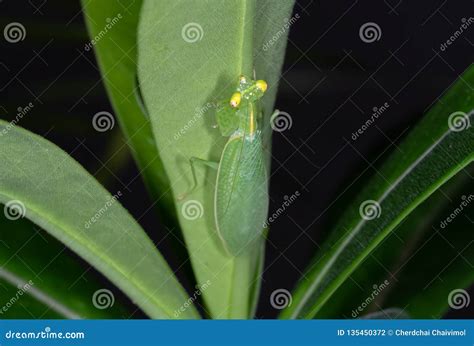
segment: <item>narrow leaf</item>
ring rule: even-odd
[[[337,289],[376,247],[398,224],[437,189],[471,162],[474,158],[474,127],[470,125],[474,120],[474,99],[472,95],[472,86],[474,82],[474,67],[470,67],[463,75],[399,146],[399,150],[390,157],[365,189],[348,209],[328,241],[322,253],[309,268],[304,281],[300,282],[295,292],[293,304],[282,313],[282,318],[309,318],[315,316],[328,301]]]
[[[144,311],[152,318],[173,318],[175,310],[184,304],[187,298],[180,285],[152,242],[138,224],[118,202],[121,195],[120,190],[113,196],[109,193],[73,159],[60,149],[46,140],[27,131],[0,121],[0,155],[2,163],[0,167],[0,202],[6,204],[14,214],[24,215],[73,250],[102,273],[126,294]],[[186,318],[198,317],[192,306],[181,313],[180,317]]]
[[[36,226],[24,219],[7,218],[10,212],[1,205],[0,216],[0,284],[0,319],[11,318],[129,318],[132,311],[125,308],[116,292],[105,287],[94,270],[82,263],[76,256],[72,256],[65,246]],[[93,299],[97,292],[104,292],[113,300],[107,301],[105,305],[99,305],[97,299]]]
[[[164,169],[155,144],[150,122],[140,103],[137,81],[137,29],[142,0],[136,0],[125,6],[118,0],[82,0],[84,16],[92,40],[86,43],[84,49],[88,51],[94,49],[101,72],[103,80],[122,130],[138,166],[141,174],[153,198],[157,204],[165,221],[173,225],[176,221],[173,198],[169,190],[169,181]]]
[[[334,294],[331,299],[318,313],[318,318],[356,318],[363,312],[368,313],[390,307],[396,307],[407,312],[414,318],[440,318],[449,308],[448,299],[449,293],[456,289],[467,287],[474,281],[474,272],[471,267],[474,262],[474,237],[469,230],[472,226],[470,219],[474,205],[474,197],[469,197],[473,191],[472,177],[474,166],[472,164],[455,176],[420,205],[405,219],[394,230],[344,283]],[[367,300],[374,291],[374,285],[386,281],[387,283],[374,299]],[[455,212],[455,219],[445,225],[443,221]],[[358,311],[359,306],[363,306],[363,311]]]
[[[463,186],[456,195],[450,195],[451,201],[445,205],[444,201],[448,200],[445,189],[434,200],[430,199],[430,205],[424,205],[424,211],[438,203],[444,206],[441,212],[427,224],[425,234],[411,244],[413,251],[405,256],[393,266],[392,270],[398,279],[396,283],[387,293],[381,303],[385,306],[391,306],[403,308],[414,318],[440,318],[450,309],[461,310],[469,307],[466,301],[462,300],[468,298],[467,290],[474,282],[474,235],[472,231],[474,227],[474,185],[472,181],[473,168],[469,172],[460,172],[469,183]],[[410,224],[403,227],[409,228]],[[458,295],[457,299],[453,298]]]

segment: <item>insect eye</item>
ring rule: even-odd
[[[240,104],[242,95],[241,94],[240,92],[237,92],[233,94],[230,100],[230,103],[231,107],[235,108]]]
[[[266,91],[268,86],[266,82],[263,80],[257,80],[256,83],[257,88],[263,92],[265,92]]]

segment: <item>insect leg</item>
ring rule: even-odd
[[[217,170],[219,165],[219,163],[206,160],[195,157],[190,157],[189,161],[191,168],[193,180],[193,185],[190,190],[183,194],[178,197],[178,200],[183,200],[186,196],[194,191],[198,185],[196,172],[195,168],[195,164],[197,163],[201,165],[209,167]]]

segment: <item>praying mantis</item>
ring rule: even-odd
[[[263,153],[262,132],[263,111],[260,104],[260,100],[267,89],[267,83],[263,80],[253,80],[243,75],[239,79],[238,85],[230,100],[218,104],[216,114],[217,124],[222,135],[229,138],[222,152],[219,163],[192,157],[190,161],[194,184],[191,191],[197,186],[197,180],[194,163],[199,163],[218,170],[214,195],[214,209],[215,227],[224,247],[231,256],[238,256],[246,252],[251,246],[263,233],[269,205],[268,186],[268,177]]]

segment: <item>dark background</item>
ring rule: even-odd
[[[301,196],[272,226],[267,252],[262,295],[258,314],[258,318],[273,318],[278,312],[271,307],[268,298],[273,290],[280,288],[291,289],[318,248],[330,223],[338,217],[336,197],[383,152],[390,153],[395,145],[466,68],[473,62],[474,31],[472,27],[442,53],[440,46],[461,24],[461,19],[473,16],[473,0],[443,1],[387,1],[298,1],[294,11],[301,17],[292,27],[276,107],[289,113],[294,121],[291,130],[274,134],[273,165],[271,184],[271,212],[280,206],[284,196],[300,190]],[[84,52],[83,47],[88,40],[79,1],[43,0],[0,0],[0,24],[2,28],[12,21],[21,22],[27,29],[27,38],[19,44],[9,44],[0,38],[0,118],[10,120],[18,107],[34,102],[34,111],[23,119],[20,125],[44,136],[61,147],[82,164],[112,192],[120,190],[124,193],[121,202],[150,234],[173,267],[177,264],[168,247],[167,230],[163,229],[127,150],[123,150],[110,161],[110,156],[122,142],[118,126],[112,132],[98,133],[90,126],[92,117],[98,109],[112,111],[92,52]],[[350,140],[352,134],[370,117],[373,107],[379,107],[386,102],[391,106],[355,143]],[[370,44],[362,42],[359,36],[359,27],[366,22],[376,22],[383,32],[380,40]],[[470,308],[447,315],[453,317],[474,317],[473,303]],[[340,198],[351,200],[349,192]]]

